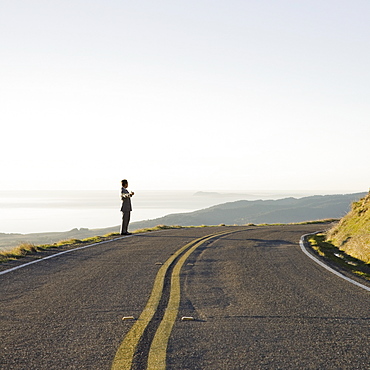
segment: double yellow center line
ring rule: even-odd
[[[157,309],[162,296],[166,273],[177,258],[178,260],[173,268],[171,278],[171,284],[169,300],[162,319],[158,327],[151,343],[148,358],[147,369],[166,369],[166,356],[168,340],[177,316],[180,302],[180,272],[183,265],[186,260],[199,246],[212,239],[233,233],[229,231],[209,235],[195,240],[187,244],[178,250],[162,265],[157,274],[151,294],[147,303],[139,318],[134,324],[123,340],[116,353],[111,370],[130,370],[132,367],[136,349],[143,334],[153,317]]]

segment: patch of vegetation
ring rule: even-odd
[[[326,240],[326,235],[320,233],[310,236],[308,240],[313,250],[315,250],[320,256],[337,265],[344,269],[364,278],[370,282],[370,263],[367,263],[348,254],[331,243]]]
[[[301,225],[320,224],[328,224],[339,221],[339,219],[333,219],[331,218],[329,219],[315,220],[299,222],[287,223],[267,223],[257,224],[258,227],[259,226],[277,226],[296,225]],[[245,226],[253,225],[251,226],[256,226],[257,225],[252,224],[248,224]]]
[[[35,246],[34,244],[28,243],[21,243],[20,245],[9,251],[5,251],[0,253],[0,262],[5,262],[11,260],[17,259],[23,257],[28,254],[38,252],[43,249],[44,246]]]
[[[180,229],[184,227],[176,225],[171,226],[165,225],[156,225],[158,226],[148,228],[144,228],[136,230],[132,233],[138,233],[149,232],[162,230],[171,229]]]
[[[352,203],[352,207],[350,212],[346,216],[342,218],[338,224],[328,231],[327,236],[327,241],[333,244],[350,255],[367,263],[370,263],[370,191],[368,195],[356,202]]]
[[[297,225],[301,225],[318,224],[325,224],[330,223],[337,222],[340,220],[338,219],[331,218],[329,219],[315,220],[311,221],[307,221],[303,222],[295,223]]]
[[[106,238],[118,236],[121,234],[117,233],[113,232],[115,233],[109,233],[102,236],[105,237],[106,237]]]
[[[90,244],[113,239],[121,234],[115,233],[111,233],[103,236],[96,236],[83,239],[72,239],[62,240],[56,243],[50,244],[39,245],[35,245],[31,243],[22,243],[18,246],[9,251],[4,251],[0,252],[0,263],[18,259],[30,254],[36,253],[47,250],[47,249],[56,248],[64,246],[74,246],[76,247],[80,245]]]
[[[208,228],[215,227],[221,227],[226,226],[225,224],[222,224],[218,225],[204,225],[194,226],[190,226],[170,225],[172,226],[166,225],[158,225],[154,227],[138,229],[138,230],[133,231],[134,234],[137,233],[149,232],[163,230],[172,229],[176,229],[195,228],[203,228],[210,227]],[[238,225],[233,225],[236,226]]]

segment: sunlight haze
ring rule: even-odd
[[[370,147],[370,1],[323,0],[319,1],[193,0],[138,1],[112,0],[75,1],[7,0],[0,4],[0,80],[2,142],[0,147],[1,175],[0,190],[45,189],[119,189],[121,178],[127,178],[132,189],[184,189],[213,190],[273,189],[367,191],[370,185],[369,159]]]

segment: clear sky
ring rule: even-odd
[[[121,178],[128,178],[131,189],[260,190],[277,189],[367,191],[370,186],[370,0],[134,0],[1,0],[0,5],[0,105],[1,137],[0,156],[1,172],[0,189],[116,189]]]

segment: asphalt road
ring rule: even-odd
[[[181,297],[179,311],[169,341],[167,351],[167,369],[370,369],[370,357],[368,345],[370,330],[370,293],[330,273],[303,254],[298,243],[301,235],[318,230],[318,225],[288,225],[263,227],[227,227],[169,230],[138,235],[76,251],[36,263],[0,276],[0,322],[1,369],[110,369],[117,350],[135,321],[122,321],[123,316],[139,317],[147,303],[160,265],[181,247],[202,236],[228,230],[236,232],[203,244],[190,255],[181,271]],[[194,317],[194,321],[180,321],[183,316]]]

